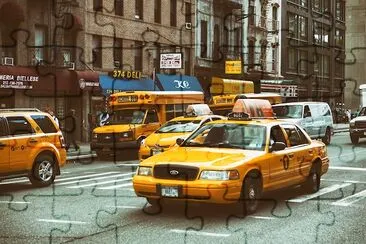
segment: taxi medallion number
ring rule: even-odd
[[[164,197],[178,197],[179,195],[178,187],[176,186],[162,186],[161,189],[161,195]]]

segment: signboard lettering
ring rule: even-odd
[[[182,57],[182,53],[161,53],[160,56],[160,68],[163,69],[182,69],[182,61],[183,63]]]
[[[236,60],[238,61],[225,61],[225,74],[242,74],[242,65],[241,60]]]
[[[40,77],[36,76],[17,75],[1,74],[0,75],[0,88],[4,88],[25,89],[32,89],[33,87],[32,82],[38,82]]]
[[[190,84],[189,82],[184,80],[185,81],[181,80],[174,80],[175,83],[177,83],[175,87],[175,88],[180,89],[180,88],[183,89],[190,89]]]
[[[114,70],[112,76],[114,77],[112,78],[116,78],[133,79],[141,79],[141,72],[139,71],[130,71],[118,70]]]

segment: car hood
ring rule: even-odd
[[[117,133],[129,131],[136,129],[142,126],[141,124],[125,124],[121,125],[121,124],[119,125],[107,125],[100,127],[95,128],[93,131],[93,133]]]
[[[145,144],[150,147],[157,145],[161,146],[162,147],[168,147],[175,144],[177,138],[183,138],[183,139],[187,138],[190,134],[190,132],[188,133],[154,133],[148,136],[145,141]]]
[[[359,116],[355,118],[350,121],[351,122],[362,121],[366,121],[366,116]]]
[[[140,165],[148,166],[152,166],[158,164],[181,164],[199,167],[216,168],[231,168],[236,167],[242,164],[242,163],[250,161],[254,158],[265,155],[264,151],[245,150],[235,149],[214,148],[198,147],[176,147],[171,150],[155,155],[143,161],[142,161]]]

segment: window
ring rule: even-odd
[[[307,29],[308,25],[308,19],[305,17],[300,15],[296,15],[291,13],[289,13],[288,18],[288,26],[289,36],[293,38],[300,39],[304,41],[307,41],[308,33]]]
[[[46,58],[45,49],[46,48],[44,48],[47,42],[46,40],[47,36],[47,27],[41,26],[36,26],[35,29],[35,47],[36,45],[35,52],[35,57],[37,61],[41,61],[45,59]]]
[[[270,145],[273,145],[275,141],[276,142],[281,142],[287,145],[287,143],[282,130],[280,126],[276,125],[278,126],[274,126],[271,128],[270,137]]]
[[[143,18],[143,0],[135,0],[135,18],[138,19],[142,20]]]
[[[118,61],[120,65],[120,68],[123,63],[123,57],[122,53],[123,47],[123,39],[119,38],[116,38],[115,40],[113,52],[114,61]]]
[[[344,21],[345,19],[344,14],[345,16],[345,1],[343,0],[336,0],[336,12],[335,16],[337,20],[339,20]]]
[[[294,70],[297,68],[296,50],[297,49],[291,48],[289,48],[288,51],[288,68]]]
[[[334,40],[335,38],[335,44],[336,46],[342,48],[343,50],[344,46],[344,39],[345,35],[344,30],[338,29],[336,27],[335,31],[335,35]]]
[[[115,14],[121,16],[123,16],[124,8],[124,4],[123,0],[115,0],[114,2]]]
[[[192,21],[192,7],[191,3],[187,2],[185,4],[185,22],[187,23],[191,23]]]
[[[56,133],[57,131],[57,130],[51,120],[47,116],[43,115],[34,115],[30,117],[34,120],[44,133]]]
[[[145,119],[145,124],[154,123],[158,123],[159,121],[156,110],[150,110],[147,112],[146,121]]]
[[[309,143],[305,136],[300,129],[293,125],[284,125],[285,130],[288,136],[289,141],[291,146],[297,146]]]
[[[214,42],[212,47],[213,49],[213,57],[214,61],[217,61],[220,57],[220,32],[219,25],[217,24],[215,24],[214,29]]]
[[[315,11],[320,12],[321,10],[321,0],[312,0],[312,7],[313,11]]]
[[[249,69],[253,69],[254,67],[255,51],[254,52],[255,48],[255,41],[253,40],[249,40],[248,49],[248,67]]]
[[[201,26],[201,58],[206,58],[207,56],[207,32],[208,30],[207,25],[207,21],[203,20],[202,19],[200,24]]]
[[[94,11],[97,11],[102,12],[103,6],[103,0],[93,0],[93,7]]]
[[[11,135],[16,135],[33,134],[34,132],[34,131],[30,124],[24,117],[20,116],[15,116],[17,117],[9,117],[7,118],[9,126],[10,134]]]
[[[298,73],[304,73],[306,74],[308,70],[307,71],[308,63],[308,53],[307,51],[299,50],[299,54],[300,60],[299,58],[300,65],[299,70],[300,72]]]
[[[325,46],[329,46],[329,40],[331,28],[331,26],[314,21],[313,24],[313,43],[316,44]]]
[[[93,67],[100,68],[102,67],[102,37],[97,35],[93,35],[92,40],[92,49]]]
[[[241,30],[240,28],[236,28],[234,32],[235,43],[234,50],[234,54],[238,56],[239,58],[241,54]]]
[[[140,71],[142,71],[143,65],[143,55],[142,57],[143,51],[143,43],[139,41],[135,41],[135,70]]]
[[[177,0],[171,0],[170,3],[170,25],[175,27],[176,25],[177,27]]]
[[[154,9],[154,19],[155,23],[161,23],[161,0],[155,0]]]
[[[8,135],[8,130],[5,118],[1,118],[0,116],[0,137],[3,137]]]
[[[278,30],[278,9],[275,5],[272,9],[272,31],[274,31]]]

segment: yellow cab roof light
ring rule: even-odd
[[[273,110],[271,105],[269,101],[268,100],[260,99],[237,99],[237,100],[234,105],[232,112],[228,116],[230,120],[240,119],[249,120],[254,118],[267,119],[265,118],[271,119],[275,118]]]
[[[213,114],[213,113],[207,104],[193,104],[188,106],[185,112],[185,117],[194,117],[198,116],[209,115]]]

